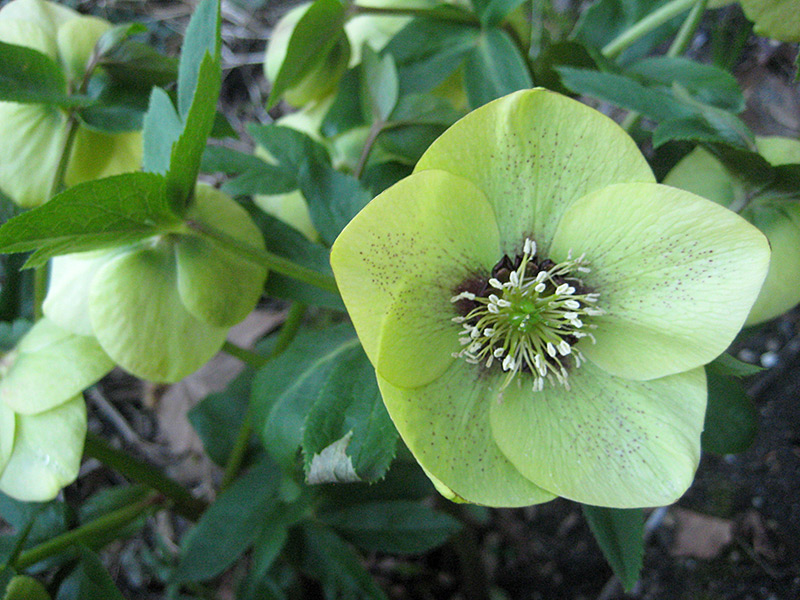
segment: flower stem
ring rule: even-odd
[[[641,38],[691,7],[695,4],[698,0],[672,0],[630,27],[602,48],[601,52],[606,58],[613,59],[617,57],[625,50]]]
[[[266,363],[268,359],[250,350],[241,347],[225,340],[222,350],[228,354],[238,359],[254,369],[258,369]]]
[[[378,136],[383,130],[386,124],[384,121],[376,120],[372,124],[363,148],[357,163],[353,171],[353,175],[356,179],[360,178],[365,167],[372,149]]]
[[[239,472],[252,434],[252,404],[249,404],[243,421],[237,434],[235,442],[227,461],[220,487],[220,491],[226,489],[233,481]],[[280,331],[270,356],[266,358],[260,357],[263,361],[261,366],[283,352],[295,337],[300,327],[306,308],[304,304],[297,302],[292,305]]]
[[[60,553],[72,546],[81,543],[89,543],[94,538],[101,534],[118,530],[126,526],[159,502],[159,497],[156,493],[146,498],[109,513],[75,529],[68,531],[30,549],[20,554],[14,563],[14,567],[17,571],[21,571],[49,557]]]
[[[38,321],[43,315],[43,303],[46,296],[48,281],[48,268],[46,264],[35,268],[33,280],[34,286],[34,320]]]
[[[187,220],[186,225],[190,228],[250,261],[282,274],[315,286],[321,289],[338,294],[338,288],[333,276],[322,273],[303,266],[283,257],[279,256],[264,249],[258,248],[243,242],[212,226],[193,220]]]
[[[102,439],[88,432],[85,447],[86,454],[93,457],[131,479],[142,483],[159,492],[171,500],[176,511],[189,520],[196,521],[207,507],[205,502],[192,496],[183,486],[165,475],[155,467],[137,459],[122,451],[115,449]]]
[[[707,0],[695,0],[695,3],[681,27],[666,54],[669,57],[674,57],[682,55],[685,52],[694,36],[701,21],[707,5]]]

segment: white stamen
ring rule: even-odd
[[[538,283],[538,284],[534,286],[534,290],[538,293],[542,293],[546,290],[546,285],[543,283]]]
[[[546,347],[547,352],[551,357],[555,357],[556,355],[556,349],[554,345],[550,342],[547,342]]]
[[[520,282],[519,276],[516,271],[512,271],[509,275],[509,280],[511,284],[515,287],[519,287],[519,280]]]
[[[488,281],[489,285],[490,285],[496,289],[501,290],[503,289],[503,285],[498,279],[494,278],[490,278]]]
[[[558,345],[557,347],[559,352],[562,356],[566,356],[571,353],[571,347],[568,342],[565,341],[567,340],[562,340]]]

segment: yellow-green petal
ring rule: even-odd
[[[550,501],[554,496],[521,475],[502,453],[493,439],[489,421],[490,406],[496,401],[492,385],[499,385],[496,378],[484,377],[476,367],[460,360],[453,363],[442,376],[426,386],[410,389],[395,387],[379,376],[378,381],[385,405],[402,438],[419,463],[440,489],[448,490],[457,497],[471,503],[501,507],[523,506]]]
[[[754,31],[759,35],[788,42],[800,42],[800,17],[798,13],[796,0],[739,0],[748,19],[754,22]]]
[[[757,299],[744,325],[753,325],[770,320],[786,312],[800,302],[800,202],[786,202],[761,206],[749,216],[757,227],[767,235],[771,249],[771,256],[768,273]]]
[[[85,403],[82,396],[78,396],[51,410],[33,415],[16,415],[16,432],[13,451],[0,480],[0,490],[17,500],[41,502],[53,499],[63,487],[73,482],[78,474],[86,431],[86,412]]]
[[[421,385],[435,375],[452,360],[450,353],[458,349],[457,340],[460,327],[450,320],[456,313],[450,300],[457,285],[475,274],[486,276],[493,265],[500,259],[498,234],[492,210],[482,193],[467,180],[442,171],[425,171],[402,180],[371,201],[344,229],[332,247],[331,262],[341,294],[366,353],[381,375],[396,385]]]
[[[0,475],[12,454],[15,434],[15,424],[16,418],[14,412],[0,401]]]
[[[699,146],[693,150],[674,166],[664,179],[663,184],[689,191],[727,207],[746,193],[741,183],[735,181],[721,163],[709,152]]]
[[[196,318],[216,327],[229,327],[243,320],[254,308],[262,293],[267,272],[266,268],[221,247],[214,242],[195,236],[182,236],[175,245],[178,291],[185,307]],[[265,245],[260,231],[243,208],[227,195],[207,185],[198,185],[195,194],[195,201],[186,218],[209,224],[225,233],[254,248],[263,249]]]
[[[591,272],[581,276],[586,286],[600,295],[597,306],[606,313],[593,319],[596,345],[583,338],[580,348],[587,358],[614,375],[634,379],[651,379],[685,371],[707,363],[723,352],[741,328],[764,280],[769,262],[769,248],[766,238],[754,227],[739,216],[715,203],[685,191],[657,184],[636,183],[613,185],[588,195],[577,202],[565,213],[553,240],[551,258],[562,261],[570,250],[576,255],[585,254]]]
[[[0,9],[0,21],[11,20],[23,21],[39,28],[53,42],[53,53],[50,57],[55,58],[55,43],[58,29],[63,23],[81,15],[75,11],[57,3],[44,0],[13,0]]]
[[[42,307],[44,315],[55,324],[76,334],[88,336],[94,335],[89,314],[89,292],[91,281],[98,269],[117,253],[106,250],[97,251],[77,253],[58,256],[52,259],[47,293]]]
[[[80,16],[67,21],[60,26],[57,33],[57,43],[61,61],[68,79],[73,81],[80,80],[84,75],[87,64],[100,37],[113,26],[109,22],[97,17],[89,16]]]
[[[645,382],[617,378],[588,363],[573,371],[569,378],[570,391],[561,386],[546,386],[542,392],[531,392],[526,379],[521,377],[497,397],[489,400],[492,434],[502,452],[523,475],[552,493],[586,504],[623,508],[657,506],[672,503],[682,495],[692,482],[700,456],[700,441],[706,405],[706,382],[703,368]]]
[[[0,401],[17,413],[34,414],[49,410],[65,402],[97,381],[114,367],[114,363],[94,338],[75,334],[59,327],[47,319],[40,319],[26,334],[17,346],[11,368],[0,381]]]
[[[103,349],[122,367],[140,378],[163,382],[174,382],[195,371],[212,357],[222,347],[228,329],[215,327],[197,319],[185,309],[177,288],[177,268],[171,241],[163,239],[160,243],[116,256],[100,268],[92,280],[89,296],[89,310],[94,332]]]
[[[65,175],[65,182],[67,186],[72,186],[82,182],[124,173],[138,171],[141,166],[143,154],[142,133],[137,131],[115,134],[110,134],[91,130],[84,126],[79,126],[75,139],[68,168]]]
[[[611,119],[577,101],[543,89],[535,89],[518,92],[496,100],[472,112],[453,125],[433,143],[421,158],[415,170],[440,169],[469,179],[486,194],[489,201],[494,207],[504,252],[510,254],[518,250],[526,237],[532,236],[546,256],[553,233],[564,210],[574,201],[588,193],[612,183],[654,181],[651,170],[633,140]]]

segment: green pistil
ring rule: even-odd
[[[464,326],[459,340],[464,349],[453,355],[473,364],[483,364],[487,369],[498,363],[507,375],[500,389],[505,388],[520,371],[529,372],[534,376],[533,391],[543,390],[545,380],[568,387],[568,366],[579,367],[585,359],[576,345],[583,337],[595,338],[586,330],[595,328],[590,318],[603,313],[595,305],[600,295],[581,291],[580,281],[572,273],[588,273],[589,269],[581,257],[554,264],[550,261],[536,261],[536,243],[527,238],[516,268],[507,269],[508,258],[500,262],[488,281],[484,295],[464,290],[451,299],[454,304],[467,300],[472,308],[464,315],[452,319]],[[500,272],[506,281],[498,279]]]

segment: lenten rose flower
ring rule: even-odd
[[[756,228],[725,208],[690,193],[655,183],[650,169],[635,144],[612,120],[575,101],[540,88],[514,93],[481,107],[453,125],[424,154],[413,173],[374,199],[347,226],[332,247],[331,262],[342,296],[367,354],[375,368],[384,402],[404,441],[440,491],[452,498],[492,506],[522,506],[561,496],[589,504],[614,507],[656,506],[674,501],[689,487],[698,464],[707,393],[703,366],[725,350],[742,325],[765,277],[769,258],[768,242]]]

